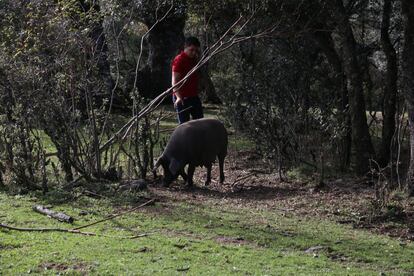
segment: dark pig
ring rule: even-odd
[[[205,185],[211,184],[211,168],[217,157],[218,158],[220,171],[220,183],[224,183],[224,160],[227,154],[228,137],[227,132],[222,122],[215,119],[204,118],[204,119],[193,120],[180,125],[174,130],[164,151],[155,164],[154,169],[155,170],[162,165],[164,172],[163,186],[167,186],[179,176],[180,174],[190,187],[193,185],[193,174],[197,166],[203,166],[207,168],[207,177]],[[183,170],[188,163],[188,176]]]

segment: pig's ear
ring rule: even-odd
[[[172,175],[177,175],[180,169],[181,169],[182,164],[183,163],[178,160],[174,158],[171,158],[169,166],[169,169]]]

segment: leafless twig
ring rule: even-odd
[[[87,232],[83,232],[73,229],[52,228],[26,228],[11,226],[6,224],[0,223],[0,228],[4,228],[10,230],[22,231],[27,232],[63,232],[68,233],[79,234],[89,236],[96,236],[96,234],[95,233]]]
[[[116,214],[110,216],[104,219],[96,221],[92,223],[77,227],[72,230],[78,230],[82,229],[98,224],[124,215],[135,211],[156,201],[154,200],[156,199],[152,199],[138,206],[123,212]]]
[[[256,175],[256,174],[257,173],[254,172],[250,173],[242,177],[239,177],[230,185],[233,186],[237,183],[241,181],[249,178]]]
[[[65,233],[78,234],[86,236],[93,236],[110,238],[123,239],[135,239],[148,236],[151,233],[146,233],[130,236],[122,237],[124,236],[114,236],[98,234],[91,232],[83,232],[76,230],[71,229],[55,228],[27,228],[11,226],[6,224],[0,223],[0,228],[3,228],[8,230],[26,232],[60,232]]]

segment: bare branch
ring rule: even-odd
[[[110,216],[104,219],[85,225],[72,229],[73,230],[78,230],[92,226],[112,219],[118,217],[122,216],[129,213],[133,212],[143,207],[153,203],[155,202],[155,199],[152,199],[138,206],[123,212],[116,214]]]

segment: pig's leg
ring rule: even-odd
[[[206,164],[207,172],[207,178],[205,182],[205,186],[208,186],[211,182],[211,175],[212,163],[211,163],[207,165]]]
[[[225,156],[220,156],[218,157],[219,161],[219,165],[220,177],[220,184],[223,184],[225,179],[224,172],[224,160]]]
[[[188,177],[184,170],[184,167],[180,172],[181,177],[182,177],[185,182],[187,181]]]
[[[195,166],[191,165],[188,166],[188,171],[187,180],[188,186],[193,186],[193,177],[195,169]]]

